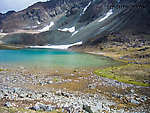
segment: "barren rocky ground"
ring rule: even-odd
[[[31,112],[35,111],[50,112],[90,112],[90,113],[94,112],[98,113],[99,112],[147,112],[150,110],[149,107],[150,99],[149,95],[150,90],[149,87],[137,86],[120,82],[115,80],[99,76],[94,74],[92,69],[87,69],[89,70],[83,69],[78,70],[68,69],[56,69],[58,70],[48,68],[34,67],[31,68],[27,67],[18,67],[16,66],[12,67],[6,66],[1,65],[0,74],[0,97],[1,101],[0,102],[1,106],[0,111],[3,112],[12,112],[16,111],[25,112]]]

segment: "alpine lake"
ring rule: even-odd
[[[56,68],[97,68],[115,66],[122,65],[123,63],[109,59],[99,55],[94,55],[83,53],[66,50],[48,49],[35,49],[28,48],[30,49],[9,50],[0,50],[0,64],[11,65],[26,66],[24,67],[33,66],[47,67]]]

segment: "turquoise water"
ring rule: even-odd
[[[115,66],[120,64],[120,62],[117,62],[101,56],[99,56],[87,54],[76,52],[62,50],[46,49],[23,49],[19,50],[0,50],[0,63],[5,64],[23,64],[38,65],[43,66],[60,67],[94,67],[111,66]]]

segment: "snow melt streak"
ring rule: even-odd
[[[75,31],[72,35],[71,37],[78,33],[80,31]]]
[[[102,18],[97,22],[101,22],[108,18],[109,16],[113,14],[113,12],[111,8],[108,13]]]
[[[83,9],[83,11],[81,15],[84,14],[87,9],[91,4],[91,2],[89,2],[87,6]]]

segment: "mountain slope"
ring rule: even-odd
[[[0,29],[4,32],[12,32],[22,30],[27,32],[28,31],[40,33],[41,34],[33,34],[29,36],[33,37],[37,37],[32,40],[36,40],[33,44],[41,44],[39,45],[48,44],[64,44],[73,43],[81,41],[88,44],[95,44],[102,40],[101,39],[110,34],[119,32],[135,34],[142,33],[149,34],[150,29],[149,25],[150,15],[149,17],[150,9],[150,0],[127,0],[129,1],[122,0],[118,1],[110,0],[82,0],[84,1],[76,0],[62,0],[58,1],[56,0],[52,0],[47,2],[39,2],[33,5],[22,11],[13,13],[5,17],[1,22]],[[5,36],[1,41],[8,43],[13,43],[13,41],[7,41],[15,36],[9,35],[11,36]],[[49,38],[50,40],[46,37],[53,37],[54,33],[58,40],[52,39],[54,38]],[[15,34],[18,38],[22,38],[20,34]],[[26,43],[27,45],[31,45],[31,43]],[[59,30],[60,35],[57,34]],[[42,38],[43,41],[39,42]],[[51,30],[48,32],[46,31]],[[19,43],[20,42],[14,42]]]
[[[44,2],[39,2],[31,6],[26,9],[15,13],[11,15],[6,16],[6,18],[4,18],[2,22],[2,26],[0,29],[2,29],[4,33],[5,32],[10,32],[15,31],[20,29],[27,30],[31,29],[32,30],[36,30],[41,29],[53,22],[55,23],[52,29],[60,29],[66,27],[70,27],[75,26],[78,28],[83,27],[83,26],[88,24],[97,18],[104,13],[107,12],[108,8],[107,5],[114,2],[110,1],[104,0],[101,1],[97,0],[82,0],[84,1],[76,0],[59,0],[61,1],[55,0],[50,0],[52,1]]]

